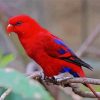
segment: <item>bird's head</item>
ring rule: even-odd
[[[8,22],[7,31],[9,35],[12,31],[13,32],[18,33],[16,34],[21,36],[25,34],[29,35],[31,32],[32,31],[37,30],[41,27],[40,26],[35,20],[30,17],[26,15],[18,15],[20,16],[16,16],[9,19]]]

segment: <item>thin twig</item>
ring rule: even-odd
[[[85,83],[97,85],[100,85],[100,79],[87,78],[71,78],[73,79],[65,80],[59,80],[59,82],[70,83],[80,83],[84,84]]]
[[[79,57],[81,57],[83,53],[84,53],[94,40],[96,38],[100,31],[100,25],[98,25],[94,31],[90,34],[84,42],[76,53]]]
[[[9,88],[0,96],[0,100],[3,100],[11,93],[12,89],[10,88]]]
[[[75,84],[71,83],[70,86],[72,87],[72,91],[76,94],[82,97],[92,98],[96,98],[94,94],[91,92],[89,92],[85,91],[85,92],[79,88],[80,87],[76,84],[78,83],[73,83]],[[97,96],[100,96],[100,92],[95,92],[99,95]]]

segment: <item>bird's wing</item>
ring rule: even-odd
[[[75,53],[66,45],[65,44],[62,40],[52,35],[48,38],[50,39],[46,41],[47,45],[46,43],[46,51],[48,54],[49,55],[58,59],[64,60],[68,62],[70,62],[79,66],[82,66],[87,68],[91,70],[93,70],[93,69],[90,65],[86,63],[75,55]]]

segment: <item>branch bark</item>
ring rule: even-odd
[[[66,78],[59,78],[58,80],[54,80],[50,78],[47,78],[43,79],[42,77],[43,74],[42,74],[38,72],[37,74],[37,72],[33,74],[28,77],[34,79],[42,78],[41,80],[44,81],[44,82],[49,84],[50,86],[50,84],[59,85],[65,87],[66,87],[66,83],[67,85],[67,86],[71,87],[73,92],[78,95],[82,97],[92,98],[96,98],[94,94],[92,92],[88,92],[81,90],[78,84],[78,83],[82,83],[82,84],[86,83],[96,85],[100,85],[100,79],[86,78],[73,78],[69,79],[65,77]],[[100,92],[97,92],[98,96],[100,96]]]
[[[58,82],[71,83],[80,83],[84,84],[85,83],[97,85],[100,85],[100,79],[87,78],[74,78],[70,79],[67,79],[69,80],[63,79],[59,80]]]

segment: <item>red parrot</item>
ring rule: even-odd
[[[90,65],[86,63],[76,56],[74,52],[66,45],[65,44],[62,40],[57,37],[53,35],[48,31],[44,28],[39,25],[35,20],[30,17],[26,15],[20,15],[18,16],[17,16],[10,18],[8,22],[7,31],[8,33],[13,32],[15,32],[17,34],[20,41],[25,50],[29,57],[36,61],[42,68],[44,72],[45,76],[50,77],[52,77],[61,73],[68,72],[74,76],[75,77],[85,77],[85,74],[83,70],[82,71],[82,66],[87,68],[91,70],[93,69]],[[98,96],[91,86],[92,85],[86,84],[85,84],[94,94],[97,98]]]

